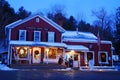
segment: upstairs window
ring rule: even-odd
[[[34,41],[40,41],[41,39],[41,32],[39,31],[34,31]]]
[[[48,42],[54,42],[54,32],[48,32]]]
[[[19,30],[19,40],[25,41],[26,39],[26,30]]]

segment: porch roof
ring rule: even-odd
[[[88,51],[90,50],[86,47],[82,45],[67,45],[67,50],[71,50],[80,51]]]
[[[10,41],[10,45],[23,46],[40,46],[51,47],[49,46],[54,47],[65,47],[66,49],[67,45],[65,43],[51,42],[41,42],[27,41]]]

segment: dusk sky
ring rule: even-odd
[[[21,6],[25,6],[24,7],[27,11],[31,11],[32,13],[36,13],[41,11],[41,12],[45,13],[51,10],[52,6],[56,5],[60,5],[64,7],[64,11],[65,11],[67,17],[70,17],[68,16],[73,15],[76,19],[80,19],[81,15],[83,20],[84,19],[86,22],[93,23],[91,22],[95,19],[94,15],[93,17],[91,11],[94,10],[99,10],[101,8],[105,8],[109,14],[114,12],[116,8],[120,6],[120,0],[5,0],[8,1],[12,8],[13,7],[15,10],[16,12]]]

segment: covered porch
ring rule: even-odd
[[[88,51],[90,50],[86,47],[82,45],[67,45],[67,48],[65,52],[66,52],[65,56],[65,60],[69,61],[69,58],[72,58],[73,62],[73,67],[78,67],[85,66],[89,66],[89,61],[92,60],[93,60],[93,65],[94,63],[94,51]]]
[[[62,43],[54,43],[44,42],[40,42],[24,41],[10,41],[10,44],[8,52],[9,53],[8,58],[8,64],[31,64],[44,63],[48,64],[49,63],[57,63],[59,58],[59,57],[64,55],[65,51],[66,44]]]

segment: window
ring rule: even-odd
[[[74,54],[74,61],[78,61],[78,54]]]
[[[48,42],[54,42],[54,32],[48,32]]]
[[[108,56],[107,52],[101,51],[99,51],[99,63],[102,63],[107,64],[108,62]]]
[[[40,41],[41,37],[41,32],[39,31],[34,31],[34,41]]]
[[[20,47],[17,49],[18,55],[18,57],[21,58],[27,58],[28,57],[28,53],[27,49],[29,48],[26,47]]]
[[[20,30],[19,33],[19,40],[21,40],[25,41],[26,39],[26,30]]]
[[[39,18],[36,18],[36,19],[37,24],[40,20]]]
[[[56,59],[57,53],[57,49],[51,48],[49,48],[48,57],[48,58],[52,59]]]

